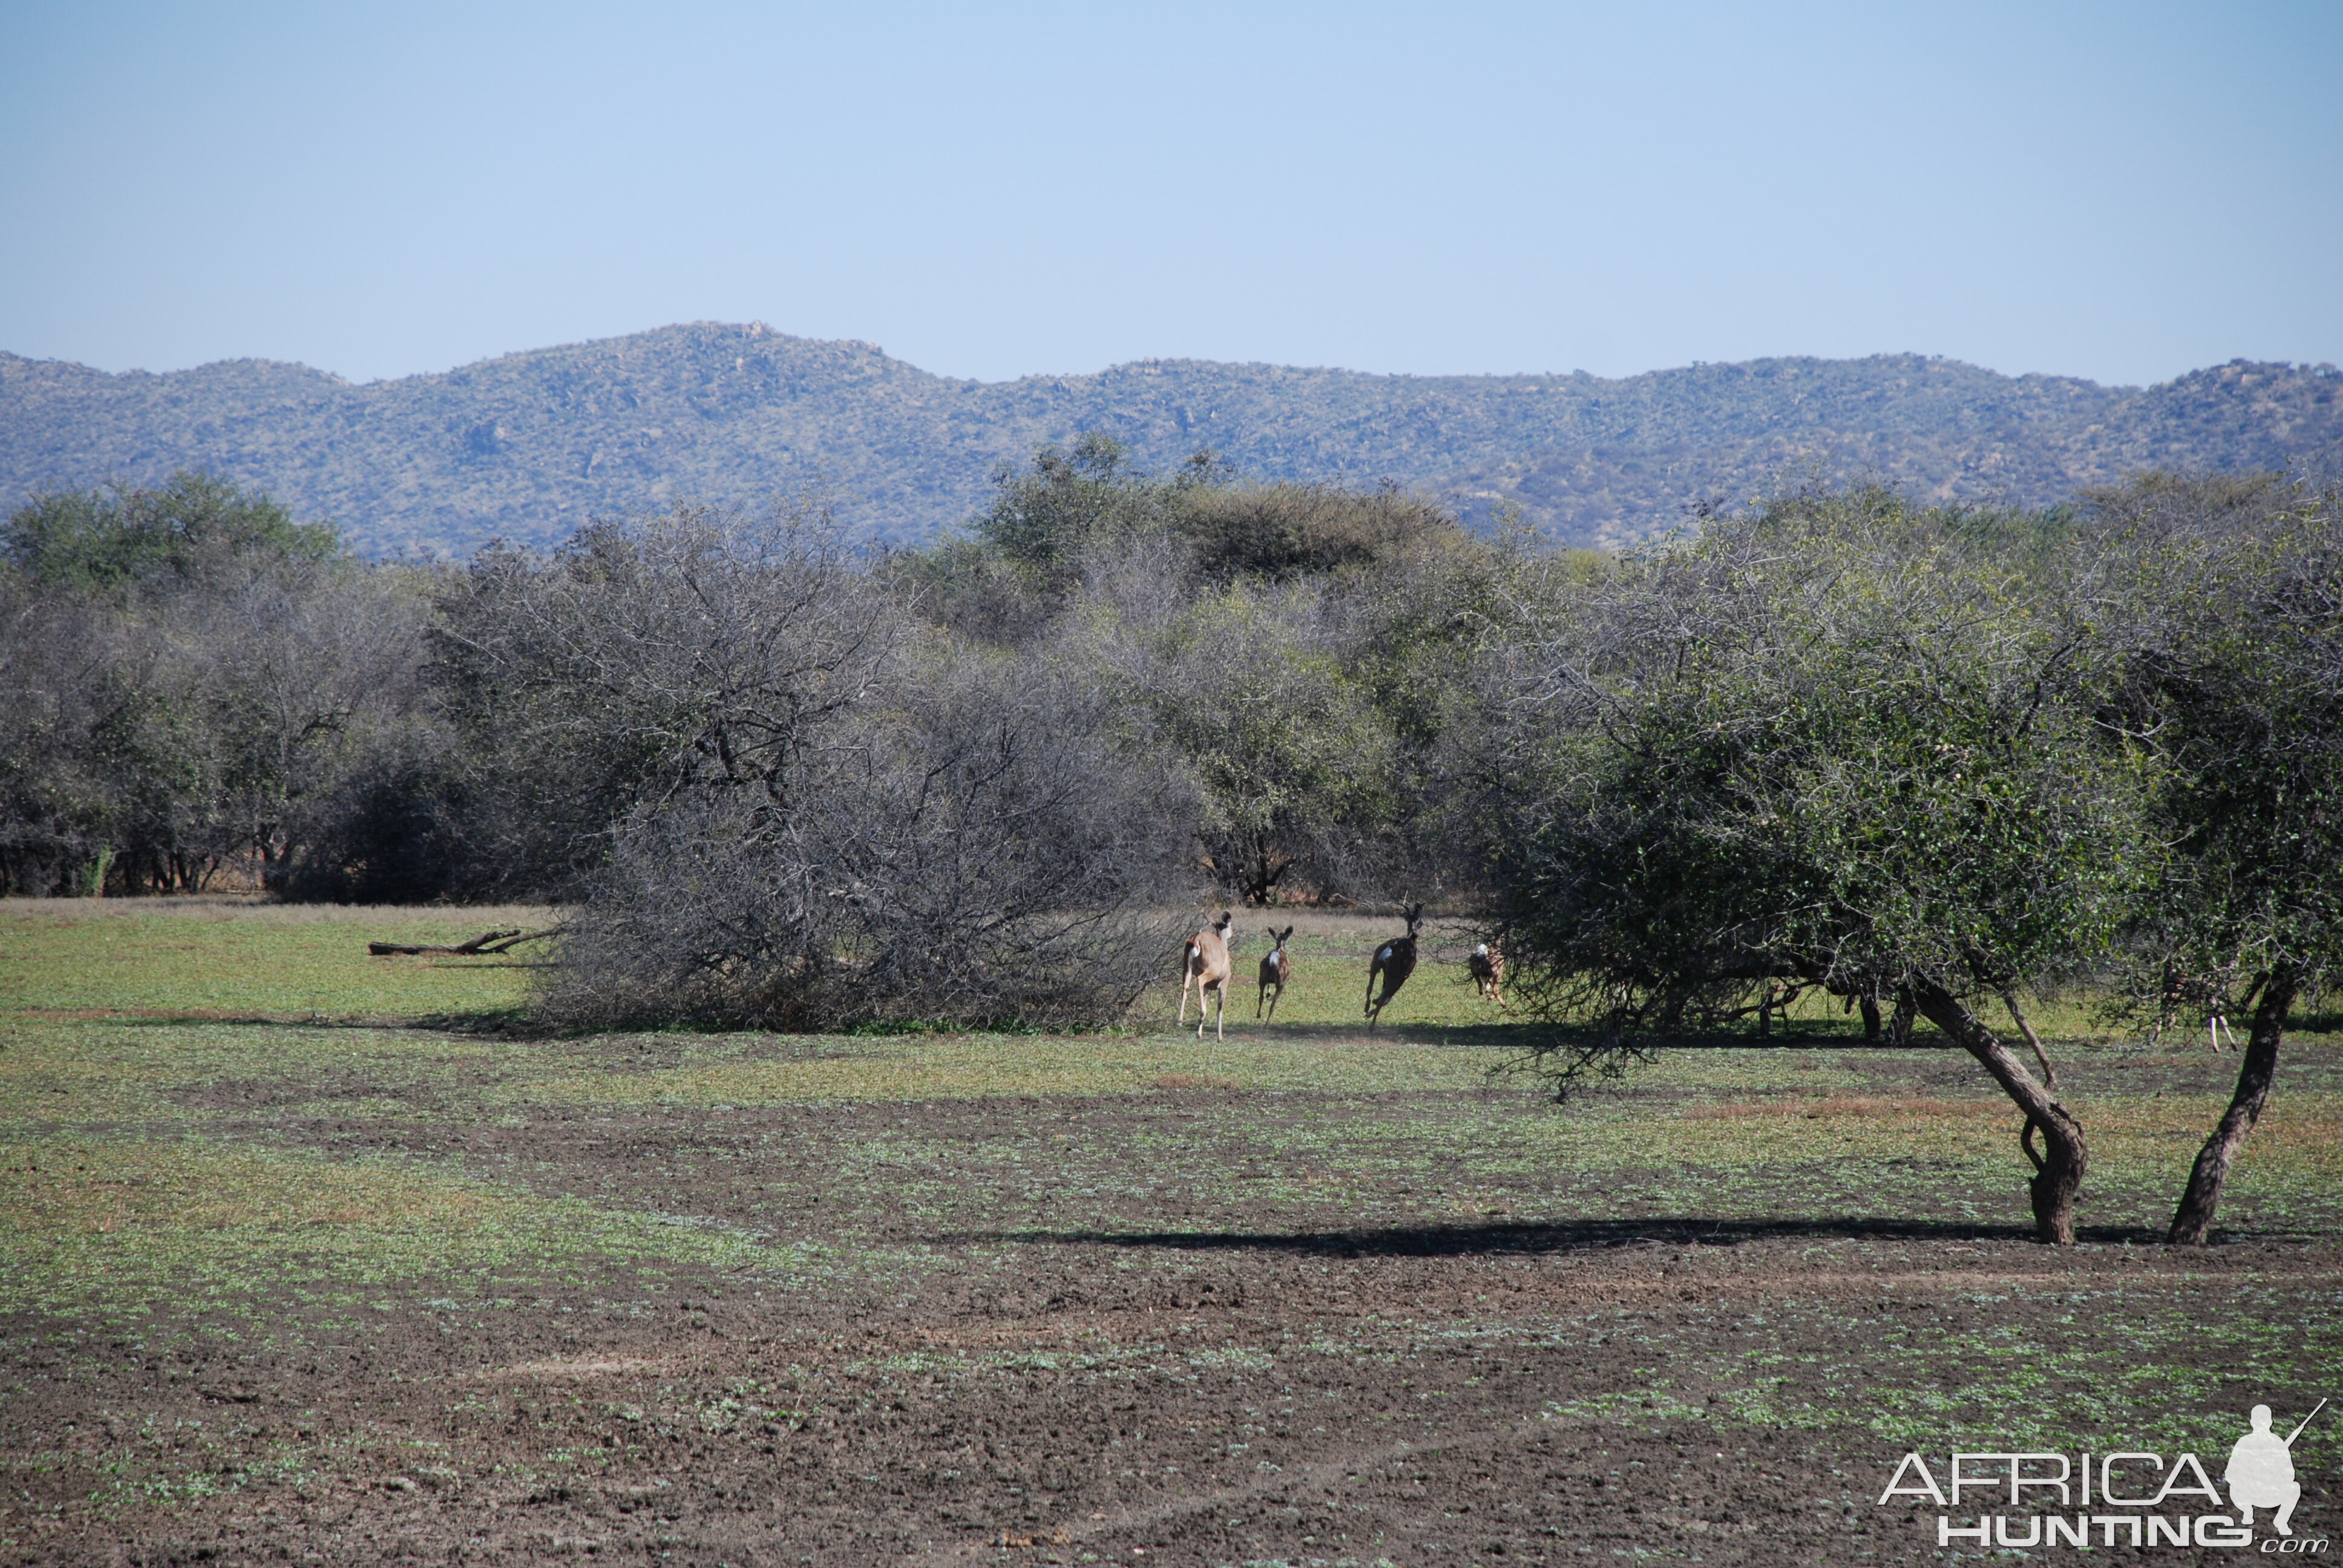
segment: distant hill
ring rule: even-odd
[[[1195,361],[1141,361],[1094,374],[982,383],[931,376],[865,343],[792,338],[762,327],[701,323],[505,357],[444,373],[358,386],[298,365],[245,359],[160,376],[0,355],[0,507],[41,489],[156,479],[196,466],[268,489],[305,518],[332,518],[368,551],[463,552],[492,537],[549,544],[590,516],[621,516],[686,495],[729,503],[820,487],[859,533],[914,542],[980,506],[995,466],[1092,428],[1121,437],[1148,466],[1169,465],[1206,446],[1252,476],[1396,481],[1443,494],[1477,518],[1511,500],[1539,526],[1573,543],[1622,543],[1670,526],[1704,496],[1733,500],[1809,476],[1878,475],[1923,496],[2046,503],[2146,467],[2270,467],[2343,447],[2343,373],[2237,360],[2144,390],[2044,376],[2012,377],[1917,355],[1700,365],[1613,380],[1586,376],[1412,377]]]

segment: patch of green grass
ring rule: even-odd
[[[374,1019],[494,1012],[517,1007],[525,998],[532,948],[495,958],[371,957],[367,942],[456,943],[492,930],[551,924],[552,912],[541,909],[442,910],[270,906],[242,900],[0,901],[0,1010],[25,1018],[139,1016],[175,1019]]]
[[[294,1110],[312,1116],[336,1100],[364,1100],[379,1113],[395,1106],[412,1115],[421,1107],[382,1099],[387,1094],[427,1094],[538,1060],[489,1042],[428,1031],[317,1025],[54,1020],[0,1014],[0,1127],[203,1121],[216,1116]],[[220,1098],[214,1091],[237,1085],[250,1094]]]
[[[1513,1034],[1437,946],[1373,1035],[1355,1018],[1374,921],[1298,936],[1296,979],[1273,1026],[1232,1019],[1226,1040],[1146,1023],[1125,1034],[799,1038],[707,1034],[481,1039],[429,1029],[331,1025],[312,1017],[387,1019],[512,1005],[527,972],[469,962],[369,959],[367,938],[444,940],[544,918],[536,911],[306,911],[160,904],[0,909],[0,1134],[43,1173],[69,1156],[86,1191],[71,1201],[27,1175],[0,1204],[0,1285],[20,1302],[146,1299],[171,1281],[220,1295],[294,1281],[371,1283],[464,1271],[650,1266],[791,1267],[804,1259],[737,1234],[671,1226],[654,1214],[539,1197],[523,1170],[488,1183],[446,1159],[354,1160],[274,1146],[279,1121],[333,1144],[383,1124],[531,1124],[551,1116],[652,1117],[695,1128],[774,1108],[995,1099],[1114,1100],[1128,1111],[1040,1137],[973,1142],[899,1128],[825,1149],[825,1235],[841,1246],[891,1215],[959,1233],[1255,1224],[1211,1215],[1276,1213],[1275,1225],[1331,1230],[1497,1222],[1904,1220],[2021,1226],[2027,1221],[2015,1112],[1963,1058],[1939,1050],[1675,1049],[1562,1110],[1547,1105]],[[2224,1098],[2232,1060],[2058,1041],[2092,1144],[2084,1223],[2159,1228]],[[2343,1052],[2318,1036],[2290,1045],[2280,1090],[2230,1181],[2224,1224],[2289,1231],[2333,1230],[2343,1218]],[[922,1269],[933,1261],[900,1249],[822,1267]]]
[[[728,1270],[786,1271],[794,1256],[739,1234],[659,1225],[652,1216],[615,1213],[454,1176],[411,1161],[331,1160],[309,1153],[181,1141],[46,1137],[0,1141],[0,1311],[65,1312],[101,1302],[112,1311],[144,1311],[166,1295],[177,1308],[241,1307],[257,1293],[289,1285],[326,1283],[342,1305],[387,1282],[457,1275],[510,1275],[515,1270],[571,1271],[585,1264],[625,1270],[668,1263]]]

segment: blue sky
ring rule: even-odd
[[[1701,360],[1910,350],[2119,383],[2155,380],[2234,357],[2343,361],[2343,5],[2225,4],[641,6],[65,5],[11,0],[0,16],[0,349],[154,371],[244,355],[297,360],[364,380],[688,319],[760,320],[796,335],[866,338],[929,370],[992,379],[1163,355],[1420,372],[1635,371]]]

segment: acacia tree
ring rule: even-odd
[[[2208,1238],[2227,1174],[2268,1100],[2291,1010],[2343,969],[2343,497],[2262,476],[2224,478],[2152,477],[2094,498],[2099,522],[2135,564],[2132,597],[2143,611],[2120,711],[2132,730],[2156,748],[2168,768],[2154,808],[2157,830],[2174,848],[2136,921],[2128,1012],[2169,1024],[2177,1012],[2251,1018],[2231,1102],[2198,1153],[2169,1229],[2173,1243],[2202,1245]]]
[[[0,725],[0,882],[13,890],[163,891],[196,889],[225,862],[246,862],[272,891],[317,857],[343,782],[368,752],[410,722],[421,608],[398,568],[370,568],[341,552],[330,527],[298,524],[267,498],[201,475],[181,474],[162,487],[37,496],[0,524],[0,682],[14,697]]]
[[[1480,634],[1496,550],[1471,538],[1439,504],[1396,488],[1236,481],[1203,453],[1167,476],[1134,470],[1112,440],[1091,435],[1068,451],[1044,447],[1026,471],[1003,470],[994,502],[958,540],[887,560],[881,574],[936,625],[991,648],[1090,671],[1112,689],[1131,739],[1192,780],[1199,803],[1197,863],[1237,896],[1256,903],[1302,891],[1319,897],[1421,891],[1443,880],[1445,839],[1426,829],[1437,816],[1433,754],[1459,713],[1466,649]]]
[[[247,859],[265,890],[280,893],[328,872],[319,859],[333,838],[345,780],[383,747],[397,748],[415,721],[422,622],[420,597],[400,571],[347,560],[269,559],[238,556],[204,564],[193,586],[154,608],[153,616],[183,680],[183,699],[201,736],[211,794],[202,804],[210,825],[200,849]]]
[[[11,514],[0,530],[0,555],[44,583],[67,588],[106,588],[198,577],[224,558],[330,560],[342,551],[337,533],[330,525],[297,523],[287,510],[266,496],[199,471],[180,471],[157,488],[106,487],[88,492],[64,491],[37,494]]]
[[[1119,671],[1122,693],[1145,709],[1152,734],[1193,773],[1201,798],[1199,835],[1208,872],[1252,903],[1264,904],[1292,879],[1322,893],[1357,880],[1358,847],[1389,829],[1393,813],[1394,738],[1353,671],[1343,628],[1319,586],[1237,584],[1194,599],[1159,618],[1130,617],[1076,641],[1099,650],[1098,664]]]
[[[1969,1052],[2019,1109],[2037,1236],[2066,1244],[2087,1158],[2083,1125],[1980,1016],[1985,1003],[2102,950],[2145,870],[2141,765],[2096,722],[2097,579],[2072,534],[2055,520],[1914,510],[1884,491],[1782,502],[1752,516],[1709,518],[1691,546],[1646,558],[1565,603],[1508,681],[1516,717],[1503,761],[1507,808],[1493,856],[1499,923],[1520,996],[1549,1021],[1587,1025],[1554,1045],[1562,1088],[1585,1070],[1616,1070],[1659,1034],[1779,1007],[1804,988],[1899,1000]]]
[[[113,608],[85,594],[63,593],[10,564],[0,563],[0,894],[102,893],[123,839],[132,791],[125,789],[126,761],[169,756],[168,749],[145,747],[127,758],[120,742],[144,737],[146,708],[126,678],[149,663],[143,643]]]
[[[1080,1028],[1118,1018],[1176,950],[1178,926],[1153,906],[1179,887],[1164,872],[1189,816],[1173,782],[1118,747],[1115,722],[1093,685],[1038,669],[939,658],[833,719],[825,744],[794,755],[783,791],[724,789],[707,779],[633,810],[613,831],[609,861],[590,879],[544,1001],[548,1017],[563,1024],[603,1027],[688,1020],[737,1026],[809,1030],[870,1023]]]
[[[477,869],[472,891],[504,896],[568,894],[607,859],[612,830],[629,812],[696,789],[761,792],[779,804],[809,749],[826,745],[836,719],[886,682],[905,631],[903,615],[816,514],[736,516],[689,505],[634,527],[591,526],[550,557],[506,548],[484,551],[440,593],[427,673],[440,709],[463,742],[449,788],[465,852]]]
[[[1161,769],[1144,769],[1122,749],[1092,680],[1061,678],[1040,662],[972,651],[920,627],[818,516],[739,517],[688,508],[628,527],[595,527],[551,558],[509,550],[484,555],[444,598],[434,678],[474,754],[462,779],[476,841],[515,887],[549,887],[578,900],[541,1000],[549,1021],[594,1028],[681,1020],[757,1027],[820,1028],[866,1022],[1093,1022],[1119,1012],[1161,964],[1169,930],[1151,928],[1141,907],[1162,890],[1163,843],[1184,839],[1189,817]]]

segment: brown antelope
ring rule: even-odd
[[[1218,1038],[1225,1039],[1226,988],[1233,974],[1227,936],[1232,921],[1232,911],[1224,911],[1209,928],[1199,930],[1186,941],[1183,953],[1183,977],[1179,1023],[1184,1028],[1184,1013],[1190,985],[1193,983],[1200,1009],[1198,1037],[1202,1040],[1210,1006],[1207,990],[1218,991],[1220,1002]]]
[[[1468,967],[1476,985],[1476,990],[1483,999],[1493,1000],[1502,1009],[1504,1005],[1501,992],[1505,963],[1501,949],[1484,941],[1476,946],[1468,959]]]
[[[1291,977],[1291,961],[1284,946],[1295,928],[1290,925],[1282,931],[1272,929],[1273,949],[1261,960],[1259,973],[1260,995],[1257,999],[1257,1020],[1262,1017],[1262,1002],[1266,1001],[1268,1017],[1273,1020],[1275,1006]]]
[[[1365,1014],[1371,1028],[1379,1022],[1381,1010],[1393,999],[1415,968],[1417,955],[1417,934],[1423,906],[1419,901],[1404,911],[1405,933],[1383,943],[1372,957],[1368,979]],[[1379,998],[1374,992],[1378,975],[1383,979],[1383,991]]]

